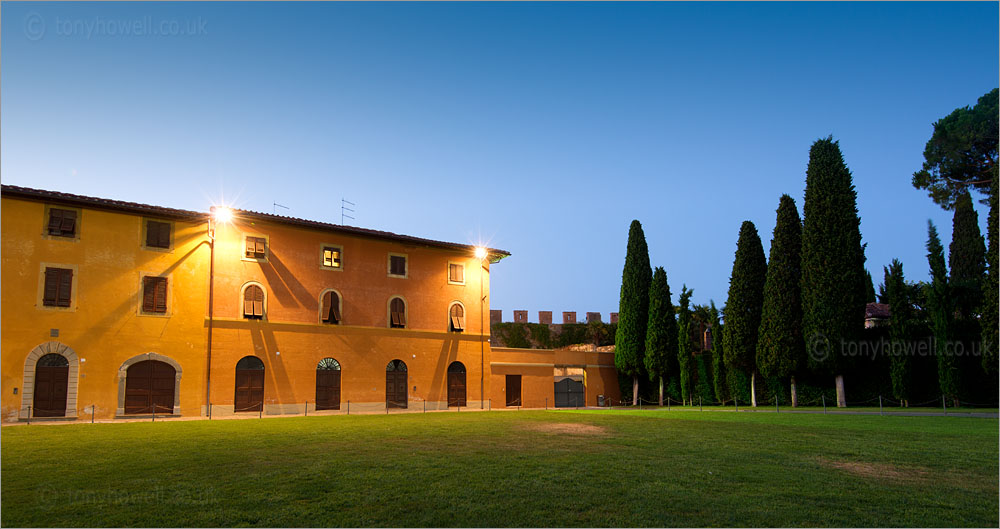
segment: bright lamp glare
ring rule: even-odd
[[[232,220],[233,214],[232,209],[225,207],[214,207],[213,210],[213,216],[217,222],[226,223]]]
[[[475,252],[474,254],[476,258],[481,260],[485,258],[487,254],[487,252],[485,248],[481,247],[477,247],[475,248]]]

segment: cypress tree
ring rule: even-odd
[[[763,292],[767,271],[767,266],[760,238],[753,223],[745,220],[741,227],[730,280],[723,338],[727,371],[727,376],[738,380],[737,372],[750,373],[751,402],[756,406],[754,390],[756,367],[756,352],[763,300]]]
[[[931,283],[926,287],[928,308],[935,345],[935,353],[937,361],[939,387],[942,395],[957,401],[959,386],[959,370],[958,363],[950,350],[952,345],[954,304],[953,295],[949,284],[942,246],[936,228],[932,222],[928,221],[928,230],[927,255],[931,276]]]
[[[710,321],[712,336],[711,351],[712,349],[712,377],[715,400],[720,403],[724,403],[729,400],[729,396],[728,385],[726,379],[725,365],[722,342],[723,328],[720,322],[720,318],[719,311],[712,300],[710,303]]]
[[[793,406],[797,405],[797,399],[794,376],[804,352],[804,342],[802,337],[801,302],[801,222],[793,198],[782,194],[777,211],[777,219],[773,234],[766,277],[762,315],[756,354],[757,367],[763,376],[781,378],[791,377],[792,399]]]
[[[890,352],[890,375],[894,397],[904,406],[908,406],[908,401],[910,396],[911,372],[908,344],[911,339],[914,326],[914,317],[912,303],[909,294],[909,288],[905,282],[902,263],[894,258],[889,267],[884,269],[885,299],[890,308],[889,329],[891,347]]]
[[[623,271],[619,311],[619,318],[615,340],[616,347],[615,364],[618,371],[632,378],[633,384],[632,394],[633,406],[638,402],[638,385],[639,377],[643,372],[644,364],[643,360],[648,319],[649,293],[652,273],[649,262],[648,249],[641,224],[638,220],[633,220],[630,226],[627,250]]]
[[[978,312],[982,301],[981,288],[986,269],[986,247],[979,228],[978,215],[973,207],[972,201],[968,191],[960,194],[956,200],[953,219],[952,241],[949,247],[949,257],[950,279],[957,310],[963,318],[970,318],[973,312]]]
[[[669,369],[671,365],[667,360],[676,349],[677,325],[666,274],[663,267],[656,267],[653,276],[649,294],[649,315],[646,338],[644,364],[651,381],[659,380],[659,405],[663,406],[664,386],[664,378],[670,374]]]
[[[866,270],[866,275],[867,279],[866,286],[866,303],[872,303],[877,301],[876,293],[872,277],[870,272]]]
[[[682,402],[686,403],[690,402],[691,395],[690,366],[691,354],[694,349],[694,344],[691,338],[692,326],[691,312],[689,308],[690,301],[693,291],[688,289],[683,285],[679,300],[679,305],[677,327],[677,355],[680,375],[681,397]]]
[[[998,283],[998,250],[997,246],[998,228],[997,196],[998,192],[997,173],[998,168],[994,167],[994,181],[990,191],[987,229],[989,244],[987,255],[988,269],[983,290],[983,302],[981,310],[981,341],[982,361],[984,370],[994,378],[998,371],[998,352],[1000,348],[998,337],[998,294],[1000,290]]]
[[[808,364],[811,370],[835,376],[838,406],[846,406],[842,371],[847,367],[840,353],[840,344],[859,338],[864,324],[866,292],[863,249],[861,243],[860,225],[852,176],[844,161],[838,142],[829,137],[815,142],[810,149],[803,214],[802,247],[802,280],[803,332],[808,348]]]

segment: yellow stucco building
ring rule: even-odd
[[[510,254],[505,251],[240,210],[220,210],[204,213],[9,186],[2,186],[2,420],[49,419],[55,420],[149,416],[205,416],[364,412],[398,408],[434,410],[457,406],[479,408],[522,403],[506,394],[510,384],[498,380],[526,372],[524,391],[532,402],[553,391],[553,378],[545,376],[544,362],[525,362],[525,351],[505,350],[496,356],[489,345],[490,266]],[[587,394],[617,393],[612,360],[562,358],[591,367],[593,383]]]

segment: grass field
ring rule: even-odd
[[[584,410],[303,417],[281,419],[7,427],[2,429],[2,526],[637,526],[998,526],[998,421],[994,419],[664,411]]]

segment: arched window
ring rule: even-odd
[[[458,302],[454,302],[449,309],[449,330],[453,332],[462,332],[465,328],[465,311],[463,305]]]
[[[459,407],[466,405],[466,367],[460,362],[456,361],[451,363],[448,367],[447,374],[447,385],[448,407],[456,406]]]
[[[335,290],[326,290],[321,297],[321,319],[322,323],[337,324],[341,321],[341,299]]]
[[[259,285],[251,284],[244,289],[243,296],[243,316],[247,319],[262,319],[264,314],[264,291]]]
[[[390,328],[406,328],[406,305],[403,299],[399,297],[396,297],[391,299],[389,306],[390,318]]]
[[[51,353],[43,356],[38,360],[37,365],[39,367],[68,367],[69,365],[68,361],[63,355]]]
[[[316,410],[340,410],[341,381],[341,367],[338,361],[333,358],[326,357],[318,362],[316,372],[316,398],[315,402]]]
[[[239,361],[236,366],[236,376],[234,406],[234,412],[261,411],[263,406],[264,380],[265,368],[263,362],[255,356],[246,356]]]

